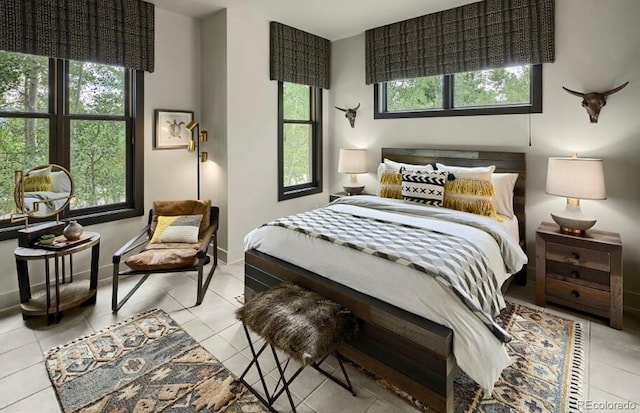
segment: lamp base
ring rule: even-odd
[[[364,186],[353,186],[343,185],[343,188],[347,195],[357,195],[363,192],[364,188]]]
[[[579,199],[573,198],[567,198],[567,202],[564,211],[557,213],[552,213],[551,215],[553,219],[560,227],[562,232],[568,234],[581,236],[584,235],[585,231],[592,227],[596,222],[596,218],[585,217],[582,213]]]
[[[562,232],[573,235],[581,236],[585,234],[585,231],[594,226],[597,220],[596,219],[573,215],[567,215],[563,213],[551,213],[552,219],[559,225]]]

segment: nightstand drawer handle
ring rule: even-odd
[[[578,271],[573,271],[570,273],[570,277],[575,279],[580,278],[580,275]]]
[[[580,297],[580,293],[576,290],[572,290],[571,293],[572,296],[576,298],[579,298]]]
[[[579,254],[575,252],[571,252],[570,254],[570,258],[574,260],[578,260],[580,259],[580,255]]]

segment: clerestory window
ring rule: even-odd
[[[397,80],[374,84],[375,118],[394,118],[431,117],[533,113],[542,113],[542,65],[526,65],[512,67],[436,76]]]

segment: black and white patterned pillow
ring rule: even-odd
[[[402,198],[405,200],[441,207],[443,205],[444,193],[444,185],[448,178],[449,173],[445,171],[435,172],[427,173],[402,173]]]

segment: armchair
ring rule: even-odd
[[[113,254],[113,279],[112,310],[115,314],[129,299],[151,274],[161,273],[198,271],[196,306],[201,304],[217,265],[217,236],[219,213],[219,208],[211,205],[210,200],[183,200],[181,201],[155,201],[150,211],[147,225],[137,234]],[[168,239],[163,240],[162,236],[167,227],[166,222],[176,222],[179,216],[183,223],[175,233],[179,237],[184,236],[183,228],[193,235],[197,229],[197,241],[186,239],[182,240]],[[130,291],[118,302],[118,286],[120,278],[132,275],[144,275]],[[204,266],[210,262],[210,257],[207,253],[208,248],[213,242],[213,263],[203,283]],[[120,269],[121,259],[128,255],[124,262],[128,268]],[[198,229],[192,227],[197,226],[198,217],[202,217]],[[129,255],[135,251],[140,251],[135,254]]]

